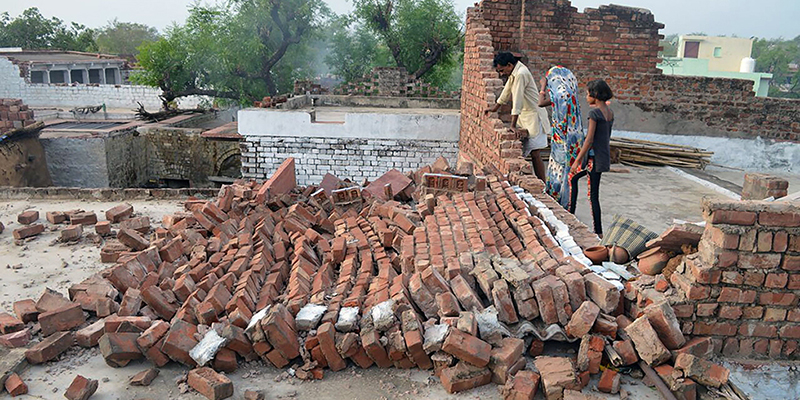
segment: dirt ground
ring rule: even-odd
[[[78,209],[96,212],[102,221],[104,211],[120,203],[65,200],[21,200],[0,203],[0,220],[6,227],[0,238],[0,309],[10,312],[14,301],[39,297],[47,286],[66,294],[68,287],[105,268],[99,261],[100,239],[97,243],[87,234],[94,231],[85,229],[84,236],[77,244],[58,244],[58,226],[19,246],[14,244],[11,231],[19,226],[15,216],[27,209],[39,210],[41,222],[46,222],[45,212]],[[335,373],[325,370],[325,377],[322,381],[305,382],[289,377],[285,370],[279,370],[260,362],[242,365],[235,373],[229,375],[235,386],[234,399],[241,399],[245,389],[263,389],[268,399],[290,398],[335,399],[500,399],[499,386],[492,384],[456,395],[447,394],[437,379],[429,371],[369,368],[365,371],[354,367]],[[161,369],[159,377],[148,387],[132,387],[128,385],[128,378],[151,365],[147,361],[131,362],[126,368],[112,368],[105,363],[97,348],[86,350],[75,347],[53,362],[31,367],[21,375],[28,385],[30,393],[22,399],[59,399],[76,374],[100,380],[99,389],[92,399],[202,399],[195,393],[180,394],[178,382],[188,371],[186,367],[173,363]],[[632,169],[627,173],[610,173],[603,176],[602,200],[604,208],[604,221],[609,221],[614,213],[627,213],[658,232],[669,226],[673,218],[699,220],[701,197],[715,194],[699,185],[666,171]],[[800,393],[800,383],[797,375],[798,363],[773,363],[757,368],[750,364],[730,364],[734,376],[756,384],[746,385],[755,394],[753,399],[766,398],[757,394]],[[183,209],[181,200],[163,201],[130,201],[138,216],[148,216],[154,226],[159,225],[163,216]],[[660,398],[657,392],[630,376],[622,376],[623,389],[631,394],[630,399],[654,400]],[[586,202],[579,205],[578,215],[583,222],[590,222],[589,206]],[[548,345],[547,352],[569,355],[575,348]],[[584,390],[600,396],[593,388],[599,376]],[[8,393],[1,393],[0,398],[8,398]]]

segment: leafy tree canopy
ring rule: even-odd
[[[756,61],[756,71],[774,74],[770,84],[769,97],[800,98],[800,72],[797,67],[800,62],[800,35],[791,40],[775,39],[758,39],[753,42],[752,56]]]
[[[69,24],[55,17],[49,19],[44,17],[36,7],[30,7],[14,19],[6,12],[0,14],[0,47],[21,47],[25,49],[53,49],[77,51],[97,51],[97,46],[94,39],[94,31],[82,25],[73,22]]]
[[[121,22],[115,19],[96,31],[96,41],[98,50],[102,53],[126,55],[134,55],[138,54],[137,48],[145,43],[157,41],[159,37],[157,29],[146,25],[137,23]]]
[[[308,44],[330,13],[323,2],[312,0],[234,0],[212,6],[193,5],[185,25],[172,26],[160,40],[140,46],[137,58],[144,71],[131,77],[134,82],[162,88],[165,106],[176,98],[192,95],[205,95],[248,103],[265,96],[291,90],[293,81],[307,75]]]
[[[441,85],[447,82],[454,74],[454,70],[458,67],[463,46],[462,18],[457,14],[452,0],[354,0],[355,9],[354,16],[332,41],[332,55],[328,61],[334,69],[340,71],[345,77],[352,76],[359,68],[368,70],[374,66],[394,66],[403,67],[416,78],[423,78],[432,84]],[[391,56],[391,62],[385,58],[387,53]],[[372,57],[364,56],[368,52]]]

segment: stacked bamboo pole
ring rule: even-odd
[[[612,162],[618,162],[624,165],[633,166],[669,166],[685,168],[704,169],[710,162],[713,152],[693,147],[659,142],[624,138],[612,138],[610,142],[612,157]],[[544,162],[548,161],[550,151],[549,147],[540,151]]]

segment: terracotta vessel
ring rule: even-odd
[[[670,258],[670,255],[659,247],[655,247],[642,253],[638,256],[638,268],[643,274],[650,275],[657,275],[663,270]]]
[[[609,252],[607,247],[603,246],[594,246],[584,250],[584,254],[596,265],[601,265],[603,261],[607,261],[609,256]]]
[[[615,263],[622,265],[627,263],[630,259],[629,253],[623,248],[618,246],[614,246],[610,248],[609,260]]]

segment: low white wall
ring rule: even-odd
[[[435,140],[458,141],[459,136],[460,116],[453,112],[444,113],[426,112],[421,113],[413,112],[404,113],[397,109],[385,113],[379,112],[350,112],[345,114],[343,123],[312,123],[310,113],[306,111],[255,109],[239,110],[239,132],[244,136],[266,136],[287,137],[302,136],[332,138],[357,138]]]
[[[374,180],[392,168],[405,172],[418,169],[435,161],[438,157],[443,156],[454,166],[457,159],[460,121],[457,113],[437,113],[432,110],[421,113],[404,113],[400,110],[394,109],[385,113],[376,112],[362,113],[355,112],[346,114],[344,123],[312,123],[309,113],[298,111],[280,111],[257,109],[239,110],[238,126],[240,134],[245,138],[242,142],[242,173],[244,178],[264,180],[268,178],[287,157],[295,157],[298,185],[319,184],[326,173],[331,173],[342,179],[349,178],[357,182],[366,179]]]
[[[161,107],[160,94],[160,89],[137,85],[128,85],[44,84],[31,84],[21,77],[19,68],[6,58],[0,56],[0,98],[20,98],[26,105],[35,107],[42,106],[78,107],[93,106],[105,104],[107,108],[122,108],[131,109],[139,107],[137,102],[141,102],[148,110],[156,110]],[[196,107],[203,100],[199,97],[179,99],[180,106],[184,108]]]

